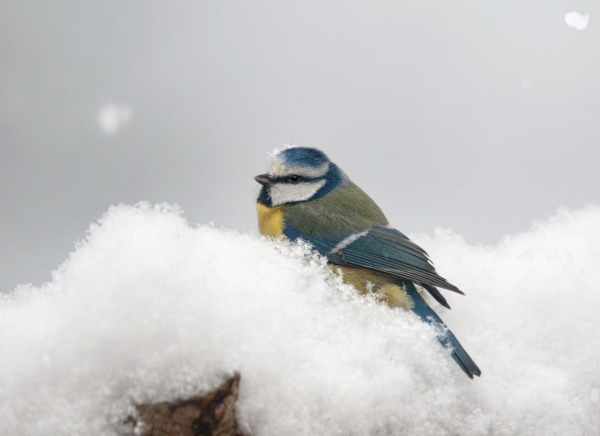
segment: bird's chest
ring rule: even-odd
[[[284,236],[284,229],[285,225],[283,211],[283,206],[271,208],[257,202],[257,210],[259,230],[260,233],[267,236]]]

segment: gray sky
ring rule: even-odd
[[[545,218],[562,206],[576,208],[600,200],[600,3],[593,1],[513,1],[437,0],[413,2],[323,1],[65,1],[44,2],[0,0],[0,291],[7,291],[18,283],[46,281],[89,227],[112,204],[148,201],[181,204],[189,221],[247,230],[256,228],[254,201],[258,187],[251,177],[266,170],[269,151],[286,143],[321,148],[379,203],[393,225],[406,233],[430,232],[437,226],[452,228],[470,243],[492,243],[505,234],[527,230],[532,220]],[[590,14],[588,29],[578,31],[566,24],[564,15],[572,11]]]

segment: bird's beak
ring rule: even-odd
[[[267,186],[271,184],[273,182],[268,174],[262,174],[255,177],[254,178],[256,181],[262,185]]]

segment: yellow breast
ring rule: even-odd
[[[391,307],[402,307],[408,309],[414,308],[414,302],[412,298],[406,294],[405,290],[396,283],[397,279],[387,275],[360,268],[354,268],[332,265],[334,271],[342,272],[342,277],[344,282],[353,286],[363,295],[371,292],[375,292],[380,294],[382,300],[386,302]]]
[[[257,202],[257,208],[259,231],[262,234],[266,236],[283,236],[284,227],[283,206],[279,206],[271,208]]]

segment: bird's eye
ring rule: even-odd
[[[296,183],[300,182],[300,176],[296,175],[293,175],[289,176],[289,181],[292,183]]]

